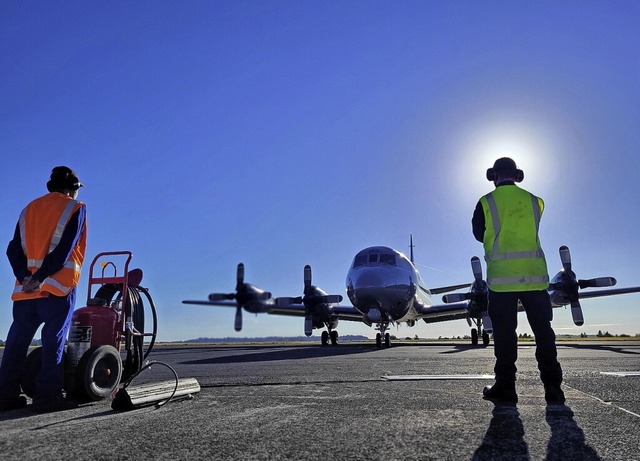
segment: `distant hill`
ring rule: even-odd
[[[217,343],[222,342],[226,343],[235,342],[271,342],[294,341],[303,341],[320,342],[321,340],[320,336],[312,336],[308,337],[304,336],[289,337],[275,336],[270,336],[268,337],[257,337],[253,338],[245,337],[235,337],[213,338],[201,338],[185,340],[175,342],[188,343]],[[356,341],[365,340],[365,341],[369,339],[368,337],[361,335],[345,335],[338,338],[339,341],[344,340]]]

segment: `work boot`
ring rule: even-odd
[[[0,412],[9,411],[26,407],[27,401],[24,396],[19,396],[12,399],[4,400],[0,400]]]
[[[518,402],[518,397],[514,386],[494,384],[493,386],[486,386],[483,390],[483,399],[491,401],[495,403],[503,403],[514,404]]]
[[[565,398],[564,393],[559,385],[545,385],[545,399],[548,404],[565,404]]]

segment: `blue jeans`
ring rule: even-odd
[[[20,395],[20,378],[23,371],[29,347],[40,325],[44,324],[41,334],[42,346],[42,359],[41,366],[36,382],[36,392],[33,400],[45,400],[54,399],[62,394],[64,386],[64,368],[63,357],[65,344],[75,304],[75,288],[65,297],[52,296],[42,298],[18,301],[13,303],[13,322],[9,330],[0,368],[0,395],[3,400],[8,400],[16,398]]]
[[[519,299],[524,308],[529,324],[535,336],[536,348],[535,356],[537,361],[541,379],[544,385],[559,385],[562,381],[562,370],[557,358],[557,352],[555,342],[555,334],[551,326],[552,310],[549,295],[547,290],[519,292],[496,292],[489,290],[489,299],[488,310],[493,326],[494,352],[496,359],[494,370],[497,384],[508,386],[514,386],[516,378],[517,342],[517,307]]]

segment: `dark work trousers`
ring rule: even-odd
[[[75,301],[75,288],[68,295],[63,297],[53,296],[35,299],[16,301],[13,305],[13,322],[9,330],[0,368],[0,395],[2,399],[10,399],[17,398],[20,394],[20,377],[23,370],[28,349],[40,325],[44,324],[41,334],[42,344],[42,360],[41,367],[36,380],[36,393],[33,400],[46,400],[53,399],[61,395],[64,384],[64,370],[63,357],[65,342],[70,325]]]
[[[551,326],[552,310],[549,295],[547,290],[518,292],[495,292],[490,290],[488,300],[488,310],[493,326],[494,350],[496,361],[494,370],[497,385],[514,386],[516,378],[517,343],[518,339],[516,331],[517,325],[517,307],[519,299],[525,310],[529,324],[535,337],[536,347],[536,357],[541,379],[544,385],[559,385],[562,381],[562,370],[557,358],[557,352],[555,342],[555,334]]]

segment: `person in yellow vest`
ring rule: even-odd
[[[483,388],[483,398],[490,401],[516,403],[518,399],[516,391],[517,325],[518,300],[524,309],[536,341],[536,357],[547,403],[560,404],[565,402],[565,396],[561,388],[562,370],[557,358],[555,335],[551,325],[552,308],[548,291],[549,279],[545,257],[538,234],[540,221],[544,208],[544,200],[515,185],[523,180],[524,174],[511,158],[504,157],[496,160],[492,168],[487,169],[487,179],[494,182],[495,190],[480,199],[473,214],[472,223],[474,237],[484,245],[485,259],[487,265],[488,303],[488,312],[493,325],[495,364],[495,385]]]
[[[47,187],[49,193],[30,202],[20,215],[14,234],[6,252],[16,278],[15,286],[12,294],[13,306],[13,321],[8,333],[0,369],[0,411],[6,411],[26,406],[26,398],[20,394],[20,377],[23,370],[29,346],[38,328],[43,325],[41,336],[42,343],[41,366],[37,376],[33,407],[38,412],[52,411],[69,407],[64,391],[63,353],[75,303],[76,291],[85,254],[87,231],[85,204],[76,200],[79,188],[83,186],[74,171],[64,165],[53,168]]]

